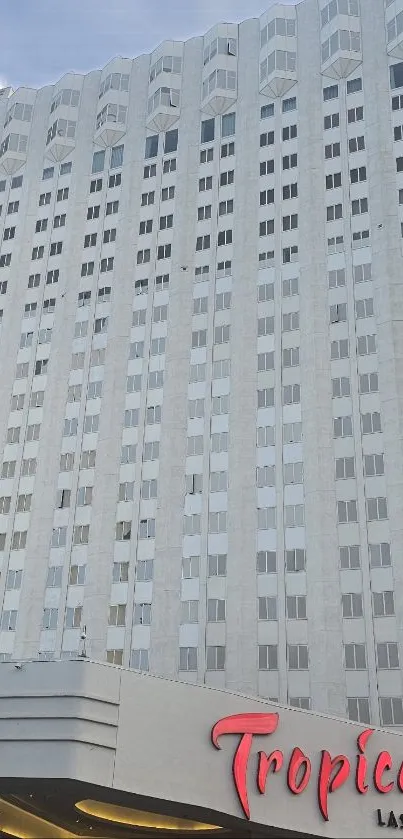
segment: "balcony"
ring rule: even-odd
[[[180,109],[180,90],[178,89],[164,86],[157,89],[148,99],[147,118],[147,128],[159,132],[166,131],[170,129],[175,122],[179,119]]]
[[[28,140],[28,135],[9,133],[0,146],[0,168],[8,175],[12,175],[21,168],[26,161]]]
[[[94,140],[97,144],[105,148],[114,146],[123,136],[126,132],[127,106],[114,103],[107,103],[97,115],[96,122],[96,130]]]

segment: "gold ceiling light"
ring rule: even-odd
[[[75,808],[81,812],[99,819],[120,824],[157,830],[187,831],[188,832],[192,831],[197,832],[217,830],[222,829],[216,826],[186,819],[157,814],[89,799],[76,802]]]

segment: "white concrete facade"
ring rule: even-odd
[[[403,585],[403,339],[402,335],[403,107],[403,0],[304,0],[295,7],[276,4],[259,19],[218,26],[186,43],[166,41],[150,55],[111,61],[102,71],[64,76],[56,86],[0,94],[0,297],[0,435],[2,458],[0,485],[0,658],[69,658],[84,650],[93,659],[144,669],[154,674],[232,690],[378,725],[403,725]]]

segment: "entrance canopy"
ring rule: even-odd
[[[4,663],[0,667],[0,836],[41,837],[102,837],[106,839],[143,836],[304,837],[371,837],[389,835],[389,829],[403,826],[403,740],[400,733],[372,728],[215,689],[166,680],[82,659],[67,661]]]

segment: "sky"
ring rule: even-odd
[[[84,73],[104,66],[113,56],[120,55],[129,58],[152,51],[164,39],[184,40],[195,35],[202,35],[218,21],[237,22],[246,18],[258,16],[272,4],[274,0],[65,0],[0,0],[2,48],[0,54],[0,87],[10,85],[15,89],[20,86],[37,87],[55,83],[65,73],[70,71]],[[292,4],[300,0],[282,0],[283,3]]]

